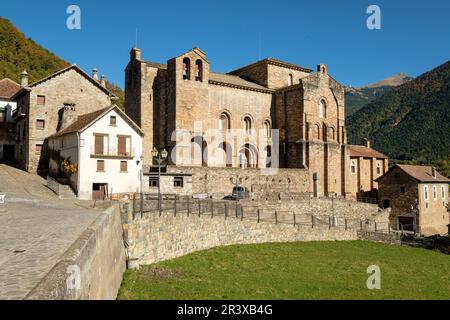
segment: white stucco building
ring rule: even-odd
[[[80,200],[101,199],[113,193],[140,192],[140,173],[142,169],[142,150],[143,132],[129,117],[116,106],[112,106],[101,110],[80,116],[74,116],[75,112],[71,107],[65,107],[60,131],[48,138],[48,144],[50,155],[50,175],[54,177],[61,176],[61,169],[59,163],[64,159],[77,166],[77,172],[70,177],[70,184]]]

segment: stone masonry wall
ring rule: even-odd
[[[146,265],[178,257],[197,251],[225,245],[276,242],[309,241],[324,241],[357,240],[357,229],[347,230],[340,228],[297,226],[262,222],[258,223],[253,220],[243,220],[233,217],[216,216],[204,215],[200,216],[192,214],[189,216],[185,213],[174,216],[172,211],[162,213],[161,217],[156,213],[150,213],[143,218],[129,221],[125,228],[125,235],[128,245],[129,268],[137,268],[141,265]]]
[[[33,300],[88,300],[111,300],[116,298],[126,266],[125,250],[123,242],[123,233],[119,206],[117,205],[105,211],[80,237],[68,250],[36,287],[29,293],[26,299]],[[80,289],[71,289],[67,287],[67,278],[73,273],[78,266],[80,273]]]

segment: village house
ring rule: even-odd
[[[117,98],[107,89],[104,75],[99,81],[97,69],[93,70],[92,77],[87,74],[76,65],[72,65],[47,77],[30,84],[28,82],[28,75],[25,71],[21,75],[21,88],[10,99],[17,102],[17,107],[13,114],[13,118],[16,123],[16,129],[17,141],[15,151],[15,160],[19,167],[29,172],[45,172],[48,168],[48,158],[44,151],[46,146],[47,138],[58,131],[61,123],[61,116],[64,109],[68,107],[73,108],[78,115],[84,114],[108,107]]]
[[[376,180],[387,172],[389,167],[388,157],[372,148],[369,139],[364,139],[363,145],[347,145],[350,157],[350,168],[347,181],[347,191],[359,201],[378,203],[378,184]]]
[[[15,153],[16,135],[15,124],[12,115],[16,108],[17,104],[11,98],[20,88],[19,84],[7,78],[0,80],[0,162],[13,162]]]
[[[63,112],[62,120],[62,126],[59,132],[48,137],[48,145],[50,152],[49,170],[51,177],[58,181],[65,178],[81,200],[95,200],[104,199],[113,193],[119,193],[140,192],[140,180],[142,169],[142,147],[143,133],[139,127],[122,111],[117,106],[113,106],[79,116],[73,107],[66,106]],[[75,172],[69,176],[65,172],[62,163],[66,159],[66,165],[75,165]]]
[[[434,168],[430,166],[402,165],[396,165],[390,169],[387,173],[377,179],[379,198],[379,205],[383,208],[391,208],[390,221],[391,227],[396,230],[410,230],[426,236],[437,234],[444,234],[448,231],[447,226],[450,222],[449,212],[447,210],[447,205],[449,202],[449,188],[450,180],[442,175]]]

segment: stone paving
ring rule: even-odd
[[[95,219],[101,211],[92,209],[92,203],[75,200],[60,200],[45,185],[45,180],[37,175],[27,173],[0,163],[0,194],[6,194],[5,205],[0,204],[0,299],[23,299],[31,289],[33,289],[55,264],[68,248]]]

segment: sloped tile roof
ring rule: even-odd
[[[397,166],[406,173],[417,180],[421,182],[441,182],[446,183],[444,182],[450,183],[450,179],[447,178],[436,171],[436,177],[435,179],[432,175],[432,170],[433,170],[431,166],[408,165],[402,165],[398,164]]]
[[[348,145],[349,152],[351,157],[364,157],[375,158],[386,159],[389,158],[385,155],[371,148],[365,147],[367,146],[357,145]]]
[[[227,74],[223,74],[210,72],[210,82],[226,84],[234,86],[241,87],[258,90],[269,91],[267,92],[272,91],[272,90],[260,85],[243,79],[238,76]]]
[[[0,80],[0,97],[7,98],[11,98],[16,92],[20,90],[20,85],[14,81],[8,78],[3,78],[5,79]]]

